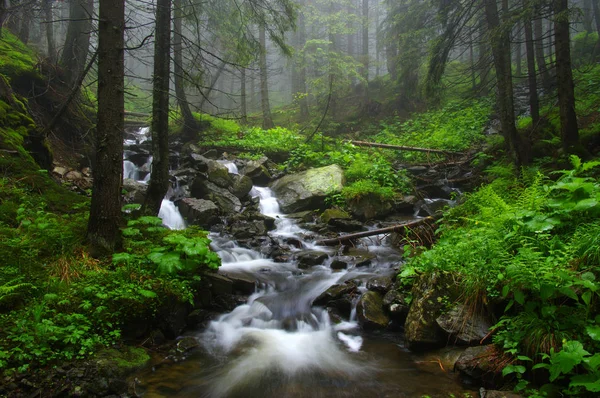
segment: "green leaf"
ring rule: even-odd
[[[160,274],[173,274],[182,267],[180,256],[178,253],[166,252],[168,253],[156,252],[148,254],[148,258],[157,265],[157,272]]]
[[[578,341],[568,341],[563,344],[563,350],[551,356],[550,376],[549,380],[552,382],[558,378],[562,374],[566,374],[572,371],[574,367],[580,364],[585,356],[589,355],[591,354],[584,349],[582,343]]]
[[[591,325],[586,327],[586,332],[590,338],[591,338],[596,341],[600,341],[600,325]]]
[[[509,285],[504,285],[502,289],[502,297],[506,298],[507,297],[510,290],[510,289]]]
[[[556,290],[554,286],[549,284],[542,284],[540,288],[540,296],[543,300],[547,300],[553,295]]]
[[[590,305],[591,300],[592,296],[592,292],[591,291],[587,291],[583,293],[581,297],[584,303],[588,306]]]
[[[143,289],[140,289],[139,292],[141,295],[147,298],[154,298],[158,297],[156,293],[152,291]]]
[[[566,296],[576,301],[578,301],[578,297],[574,290],[567,286],[564,286],[559,288],[559,292],[565,296]]]
[[[525,373],[526,369],[524,366],[520,365],[507,365],[502,371],[502,375],[505,376],[509,374],[516,373],[522,374]]]
[[[576,207],[575,205],[574,210],[584,211],[597,206],[599,202],[595,199],[587,198],[589,199],[584,199],[577,202]]]
[[[514,299],[518,304],[523,305],[525,302],[525,294],[524,292],[520,290],[516,290],[514,293]]]
[[[586,375],[577,375],[572,377],[569,385],[572,387],[581,387],[585,388],[588,392],[600,392],[600,374],[588,374]]]

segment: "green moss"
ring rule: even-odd
[[[104,349],[97,354],[96,358],[100,365],[110,367],[115,366],[118,368],[118,372],[124,374],[129,373],[146,365],[150,359],[150,357],[146,351],[142,348],[128,346],[124,346],[119,349]]]
[[[7,76],[11,79],[24,73],[35,71],[35,67],[37,63],[35,53],[31,48],[24,44],[15,36],[5,29],[4,28],[0,42],[0,74],[3,74]]]

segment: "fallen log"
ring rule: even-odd
[[[413,227],[430,222],[434,221],[440,217],[429,216],[424,218],[393,226],[367,231],[340,236],[336,238],[327,239],[321,240],[316,242],[316,245],[327,246],[333,246],[349,242],[356,239],[377,235],[395,232],[398,233],[404,233],[407,228]]]
[[[351,140],[350,143],[356,146],[371,147],[375,147],[387,149],[397,150],[412,151],[443,154],[446,155],[464,155],[463,153],[459,152],[443,150],[435,149],[424,148],[405,146],[393,145],[387,144],[358,141]]]

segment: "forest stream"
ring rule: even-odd
[[[415,354],[404,348],[402,332],[368,332],[360,329],[356,315],[356,299],[352,304],[350,319],[334,322],[326,310],[312,304],[315,299],[333,285],[351,280],[358,284],[360,291],[366,291],[366,282],[375,276],[394,275],[401,260],[400,254],[381,236],[364,238],[357,244],[376,256],[368,267],[351,266],[343,270],[332,270],[329,266],[335,249],[314,245],[314,235],[304,230],[292,219],[281,213],[277,200],[270,188],[254,186],[249,195],[259,198],[260,213],[275,218],[275,229],[268,233],[277,245],[292,239],[299,242],[294,250],[327,252],[330,258],[320,265],[300,270],[296,261],[278,262],[254,250],[239,246],[231,237],[218,233],[211,233],[212,247],[222,259],[221,274],[236,275],[256,281],[256,290],[245,303],[213,320],[206,329],[188,332],[186,336],[196,338],[200,346],[184,358],[176,361],[155,355],[152,365],[130,377],[136,393],[145,397],[417,397],[425,396],[438,397],[460,396],[466,392],[449,364],[463,351],[451,348],[425,354]],[[184,227],[183,220],[172,201],[164,200],[160,215],[165,225],[175,229]],[[125,159],[126,176],[139,178],[137,167]],[[232,174],[238,172],[234,163],[223,162]]]

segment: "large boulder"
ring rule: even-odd
[[[390,320],[383,308],[383,300],[381,294],[374,291],[368,291],[360,297],[357,306],[357,316],[359,325],[365,330],[379,330],[384,329],[389,325]]]
[[[327,253],[325,252],[310,250],[304,251],[297,254],[296,258],[298,262],[298,268],[302,269],[306,269],[316,265],[322,265],[329,257]]]
[[[234,181],[227,167],[215,160],[208,159],[208,169],[206,173],[209,181],[222,188],[228,188],[233,187]]]
[[[248,176],[235,174],[236,175],[230,175],[233,179],[233,184],[229,188],[230,192],[236,196],[237,198],[242,199],[248,195],[252,188],[253,184],[252,180]]]
[[[131,203],[142,204],[145,198],[148,185],[134,180],[133,179],[125,178],[123,182],[124,199],[126,203]]]
[[[446,305],[453,302],[458,295],[458,288],[454,281],[451,274],[443,272],[435,272],[421,275],[412,288],[412,294],[413,298],[405,325],[405,337],[407,345],[409,349],[422,349],[441,346],[447,342],[447,335],[436,321],[441,314]]]
[[[448,311],[440,315],[436,320],[437,324],[447,333],[456,340],[457,343],[468,344],[476,344],[483,340],[489,336],[489,329],[493,326],[488,316],[479,312],[472,313],[462,304],[457,304]]]
[[[178,207],[182,215],[187,222],[194,225],[198,225],[204,228],[209,228],[215,224],[220,223],[219,214],[219,209],[215,203],[207,200],[194,198],[185,198],[177,202]]]
[[[366,194],[352,200],[348,204],[349,212],[355,217],[360,220],[367,220],[381,218],[393,212],[394,208],[392,200],[383,199],[379,195],[373,194]]]
[[[267,167],[268,157],[263,157],[258,160],[252,160],[247,163],[243,169],[243,174],[247,176],[252,180],[254,184],[261,186],[266,186],[270,182],[272,177]]]
[[[326,167],[311,169],[304,172],[285,176],[273,183],[272,188],[277,197],[282,210],[287,213],[314,209],[325,206],[324,200],[328,194],[341,192],[344,184],[344,174],[342,169],[337,165],[331,165]]]
[[[213,183],[201,176],[197,176],[192,185],[190,190],[191,194],[194,198],[209,200],[215,203],[221,211],[222,214],[231,214],[241,212],[242,205],[239,198],[237,197],[228,190]]]

